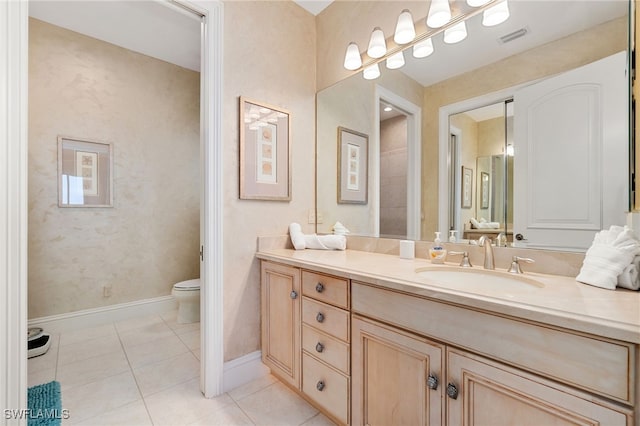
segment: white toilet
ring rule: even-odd
[[[178,309],[177,322],[181,324],[199,322],[200,320],[200,278],[178,282],[173,286],[172,293],[178,303]]]

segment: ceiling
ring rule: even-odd
[[[509,0],[511,16],[508,21],[495,27],[487,28],[481,25],[479,15],[468,21],[468,37],[456,45],[445,45],[440,34],[434,38],[435,53],[425,59],[414,59],[408,50],[405,55],[406,65],[400,70],[424,86],[441,81],[597,24],[625,15],[628,7],[627,0]],[[70,1],[36,0],[29,2],[30,16],[116,45],[194,70],[200,70],[200,22],[198,18],[166,2],[140,1]],[[331,0],[294,0],[315,15],[330,4]],[[528,27],[528,34],[509,43],[501,44],[498,38],[524,27]],[[345,46],[335,46],[336,54],[343,54]]]

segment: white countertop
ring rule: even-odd
[[[268,249],[257,252],[258,258],[332,274],[435,300],[532,321],[628,342],[640,343],[640,292],[620,289],[612,291],[576,282],[574,278],[525,272],[524,277],[532,279],[544,285],[533,289],[526,285],[515,285],[505,290],[467,283],[458,287],[442,284],[415,272],[420,268],[443,268],[443,265],[435,265],[424,259],[401,259],[397,256],[352,250],[336,251],[278,249]],[[457,263],[448,262],[444,265],[456,269]],[[484,270],[480,267],[473,267],[480,272]],[[512,275],[504,272],[508,278]],[[469,274],[471,280],[474,274]]]

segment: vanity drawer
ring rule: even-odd
[[[340,278],[312,272],[308,271],[302,271],[302,287],[303,295],[340,307],[345,309],[349,309],[348,288],[348,280]]]
[[[347,424],[349,420],[350,395],[349,388],[349,379],[345,376],[318,361],[306,353],[303,353],[303,382],[302,387],[303,393],[322,407],[330,414],[342,423]]]
[[[302,322],[318,329],[328,334],[344,341],[349,342],[350,335],[349,324],[349,313],[343,310],[321,302],[316,301],[307,297],[302,297]]]
[[[346,374],[349,375],[349,345],[335,338],[321,332],[307,325],[303,325],[302,330],[302,348],[310,354],[319,359],[327,363]]]

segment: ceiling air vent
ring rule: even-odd
[[[503,44],[507,43],[524,36],[525,35],[529,32],[529,31],[528,27],[524,27],[505,35],[498,38],[498,42],[502,44]]]

